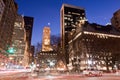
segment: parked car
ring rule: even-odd
[[[83,70],[83,75],[88,76],[102,76],[103,72],[99,70],[95,69],[87,69]]]

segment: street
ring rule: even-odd
[[[28,76],[30,73],[24,70],[5,70],[3,71],[4,70],[0,71],[0,80],[27,80],[28,78]]]
[[[102,77],[88,77],[81,74],[68,74],[70,73],[65,74],[53,73],[54,74],[48,73],[43,73],[45,74],[41,73],[37,74],[35,73],[27,72],[23,70],[24,71],[21,70],[17,71],[19,70],[15,71],[11,71],[7,72],[9,71],[3,72],[4,71],[1,72],[0,70],[0,80],[120,80],[120,73],[104,73]]]
[[[105,74],[101,77],[88,77],[81,75],[75,74],[71,74],[73,75],[63,75],[59,76],[61,75],[57,76],[47,76],[43,78],[40,78],[40,77],[34,80],[120,80],[120,75],[112,74]]]

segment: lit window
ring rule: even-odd
[[[86,39],[87,42],[90,40]]]
[[[64,17],[64,19],[67,19],[67,17]]]
[[[67,24],[68,23],[64,23],[65,27]]]
[[[73,21],[73,19],[70,20]]]
[[[83,12],[82,15],[85,15]]]
[[[67,19],[70,20],[70,18]]]
[[[69,15],[71,12],[68,12]]]

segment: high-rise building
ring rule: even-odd
[[[51,40],[50,36],[51,38],[50,34],[51,32],[50,27],[46,26],[45,26],[43,30],[42,44],[42,49],[39,53],[38,51],[36,58],[37,56],[36,60],[36,64],[40,65],[38,67],[42,69],[47,70],[51,68],[55,69],[57,64],[58,59],[58,55],[56,51],[52,49],[51,45],[50,41],[51,43],[50,38]]]
[[[0,0],[0,24],[1,22],[1,21],[3,13],[5,6],[4,2],[2,1],[4,0]]]
[[[14,27],[14,23],[16,19],[17,11],[18,7],[16,3],[15,4],[14,0],[0,0],[0,56],[3,55],[5,55],[1,58],[2,60],[1,59],[0,62],[1,65],[1,61],[5,62],[4,61],[6,60],[4,56],[8,55],[8,53],[6,52],[9,47],[11,46],[12,42],[12,38]]]
[[[34,18],[33,17],[25,16],[24,17],[24,26],[26,35],[25,38],[26,43],[24,44],[26,44],[24,58],[24,66],[28,66],[30,63],[30,58],[29,60],[30,56],[30,52],[31,48],[30,50],[31,45],[31,41],[32,35],[33,24]]]
[[[5,6],[3,6],[4,8],[4,12],[3,10],[2,17],[0,23],[0,48],[4,49],[2,50],[7,50],[7,47],[11,45],[12,36],[14,27],[14,23],[16,18],[17,12],[17,4],[13,1],[15,0],[3,0],[3,2]]]
[[[42,51],[51,51],[52,50],[50,42],[50,27],[44,27],[43,32],[42,47]]]
[[[96,68],[102,70],[111,70],[115,65],[117,69],[120,69],[119,65],[120,59],[119,60],[120,53],[119,55],[120,49],[120,42],[119,44],[120,36],[119,26],[120,16],[120,10],[114,13],[114,15],[111,21],[113,26],[109,25],[107,25],[105,26],[94,23],[90,23],[87,21],[86,20],[85,14],[85,10],[81,8],[74,6],[66,4],[63,4],[62,8],[61,9],[61,27],[62,47],[62,51],[65,55],[66,63],[69,70],[73,70],[76,71],[82,70],[86,68]],[[116,27],[117,29],[113,28]]]
[[[24,25],[24,20],[22,16],[21,15],[17,15],[16,20],[14,26],[13,34],[12,39],[12,46],[11,46],[15,51],[11,54],[9,54],[9,58],[13,59],[13,61],[17,64],[22,65],[23,60],[24,56],[25,48],[25,38],[24,40],[25,36],[25,32]]]
[[[69,35],[72,35],[77,27],[81,27],[82,24],[84,24],[84,20],[86,19],[85,14],[85,10],[82,8],[75,6],[67,4],[63,4],[61,10],[61,38],[62,38],[61,42],[62,40],[61,44],[62,48],[62,52],[65,54],[66,58],[66,62],[68,63],[68,58],[69,60],[68,56],[68,52],[67,54],[68,47]]]
[[[117,29],[120,30],[120,9],[118,10],[114,13],[112,18],[111,21],[112,25]]]

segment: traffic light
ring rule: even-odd
[[[8,51],[9,52],[7,53],[14,54],[16,50],[12,47],[8,48],[7,52]]]

